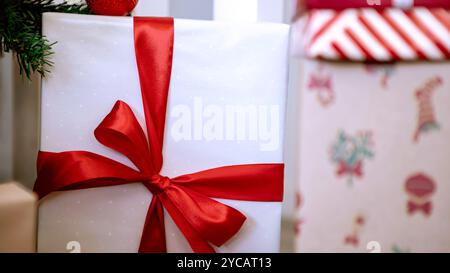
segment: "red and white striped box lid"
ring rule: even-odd
[[[350,8],[359,8],[368,7],[378,9],[382,9],[392,7],[405,9],[409,9],[413,7],[418,7],[418,6],[430,8],[450,8],[450,0],[338,0],[297,0],[297,6],[301,6],[302,4],[308,9],[331,9],[340,10]]]
[[[450,11],[442,8],[431,9],[419,7],[408,10],[389,8],[382,11],[368,8],[358,9],[346,9],[341,11],[331,10],[314,10],[310,11],[296,21],[293,27],[293,49],[294,55],[301,55],[310,58],[333,60],[362,61],[376,61],[381,62],[396,61],[433,60],[450,60]]]

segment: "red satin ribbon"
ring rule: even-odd
[[[95,137],[102,144],[126,156],[137,167],[138,171],[100,155],[85,151],[70,151],[58,153],[40,151],[37,164],[38,174],[34,189],[41,198],[52,192],[127,184],[141,182],[153,195],[147,214],[141,238],[139,252],[166,252],[164,213],[165,208],[188,241],[194,252],[215,252],[210,243],[216,246],[221,246],[239,231],[246,218],[243,214],[233,208],[211,199],[210,197],[252,201],[282,201],[283,189],[283,164],[255,164],[228,166],[216,168],[172,178],[165,177],[159,174],[163,164],[162,149],[164,134],[167,99],[170,80],[173,50],[173,39],[174,35],[172,18],[146,18],[134,17],[135,48],[146,122],[148,140],[129,106],[124,102],[118,101],[110,112],[95,130]]]

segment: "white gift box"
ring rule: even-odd
[[[351,63],[330,63],[313,60],[304,60],[302,67],[302,78],[300,102],[299,186],[301,202],[297,217],[297,231],[296,250],[300,252],[368,252],[372,251],[391,252],[450,252],[450,172],[448,165],[450,158],[450,92],[450,63],[408,63],[368,65]],[[419,99],[421,92],[429,92],[429,99]],[[360,172],[353,171],[360,161]],[[342,163],[347,164],[347,169],[341,167]]]
[[[164,163],[161,174],[171,177],[221,166],[256,163],[283,163],[283,137],[287,76],[287,59],[289,27],[281,24],[245,24],[174,19],[174,52],[163,149]],[[103,146],[95,140],[93,131],[119,98],[129,104],[144,129],[145,123],[133,39],[133,19],[129,17],[110,17],[48,13],[43,15],[43,33],[51,41],[55,41],[52,73],[42,82],[41,150],[53,152],[84,150],[100,154],[132,167],[132,163],[125,157]],[[137,252],[145,218],[152,195],[141,183],[53,193],[41,200],[39,210],[38,252],[67,252],[74,249],[83,252]],[[223,203],[233,207],[245,214],[247,219],[240,231],[223,246],[216,250],[220,252],[277,252],[279,248],[281,202],[253,202],[219,199]],[[165,212],[166,239],[168,252],[191,252],[189,245],[168,214]],[[210,129],[219,125],[218,131]]]

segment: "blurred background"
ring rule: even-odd
[[[30,81],[20,75],[18,67],[12,54],[6,53],[0,59],[0,182],[17,181],[32,189],[36,173],[35,168],[35,160],[38,149],[39,137],[40,78],[35,74]],[[296,1],[292,0],[188,0],[141,0],[134,12],[135,15],[158,16],[171,16],[177,18],[212,20],[260,21],[282,23],[289,24],[296,13]],[[297,122],[288,120],[297,117],[295,104],[297,100],[298,92],[296,92],[300,80],[299,61],[291,57],[290,64],[290,80],[288,97],[287,130],[285,144],[290,149],[285,149],[286,172],[285,179],[285,195],[283,211],[283,220],[281,250],[285,252],[293,252],[294,236],[294,227],[295,187],[297,174],[295,164],[289,164],[296,161],[296,150]]]

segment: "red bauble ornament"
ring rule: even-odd
[[[122,16],[129,14],[134,9],[138,2],[138,0],[86,0],[87,4],[93,13],[99,15]]]

